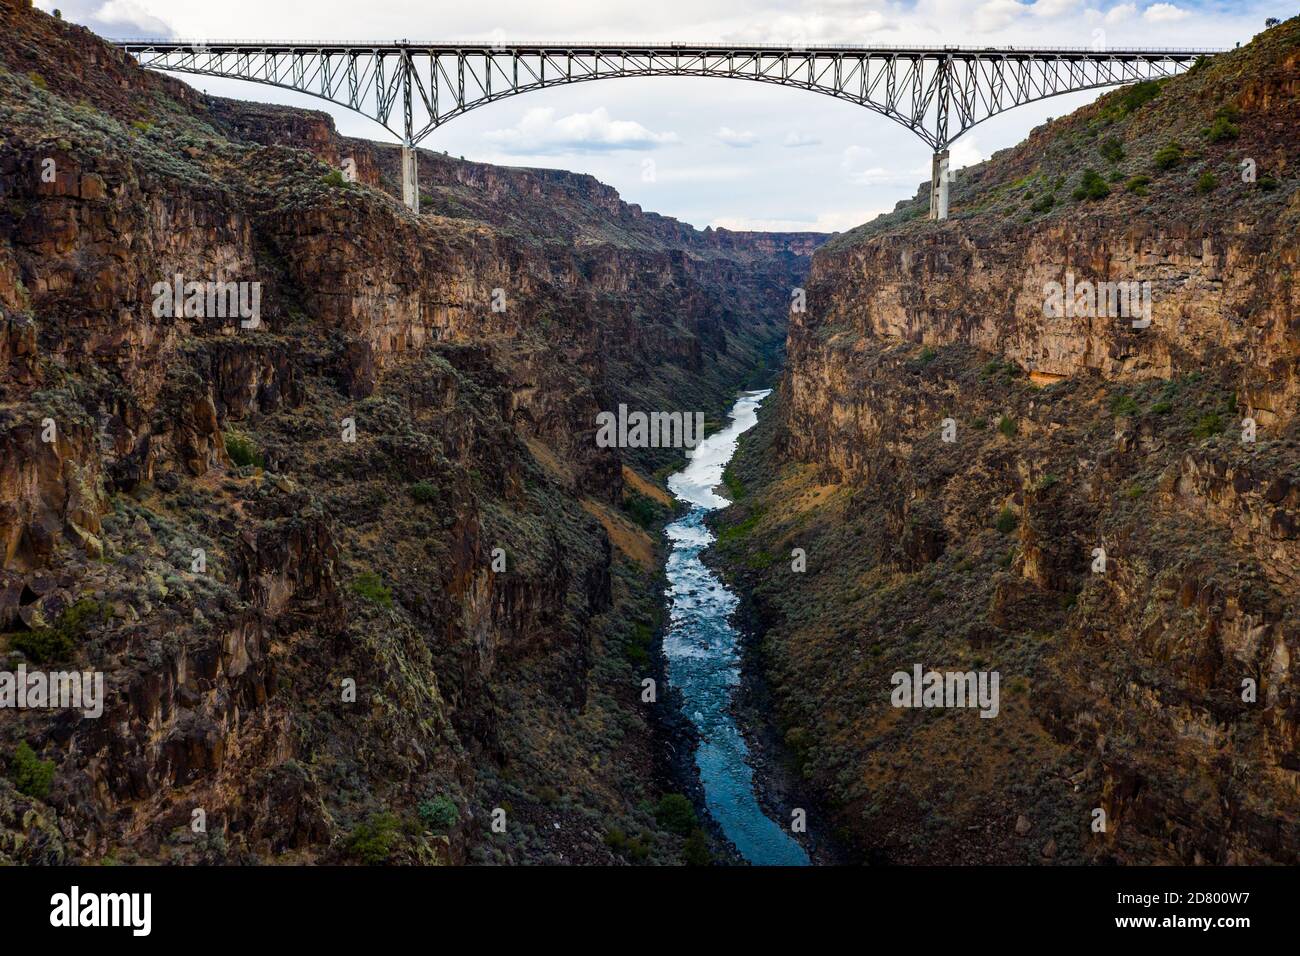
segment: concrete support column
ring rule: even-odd
[[[403,202],[412,212],[418,215],[420,211],[420,202],[417,157],[416,149],[407,142],[402,145],[402,182]]]
[[[933,154],[929,220],[942,220],[948,218],[949,198],[949,153],[947,149]]]

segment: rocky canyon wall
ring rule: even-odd
[[[735,387],[780,352],[790,287],[801,282],[816,238],[706,232],[639,210],[588,177],[421,157],[426,216],[411,216],[394,197],[395,148],[339,137],[323,114],[218,101],[139,67],[88,32],[33,10],[25,0],[0,0],[0,558],[0,652],[7,668],[100,671],[106,690],[102,717],[38,708],[6,710],[0,731],[0,859],[19,862],[164,861],[442,862],[679,860],[683,844],[647,811],[664,786],[638,690],[656,614],[651,541],[626,505],[625,476],[659,467],[679,451],[640,460],[594,445],[595,413],[619,402],[717,412]],[[255,313],[159,307],[175,280],[236,283]],[[510,820],[504,835],[487,827],[496,809]],[[354,159],[357,183],[340,175],[343,159]]]
[[[1300,806],[1297,802],[1297,537],[1297,278],[1300,21],[1292,20],[1178,78],[1124,89],[1034,131],[1025,142],[955,176],[950,222],[926,222],[921,196],[816,251],[806,314],[793,316],[778,407],[732,468],[747,497],[723,519],[727,566],[752,589],[765,661],[800,769],[835,809],[824,824],[856,842],[862,857],[900,862],[1295,863]],[[891,705],[892,676],[915,667],[1001,674],[1002,711],[992,720],[969,710],[914,711]],[[1150,315],[1051,307],[1053,287],[1136,282],[1150,298]],[[807,552],[807,572],[792,569],[793,549]]]

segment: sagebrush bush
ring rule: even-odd
[[[22,741],[17,746],[11,762],[11,770],[15,788],[24,795],[43,800],[48,796],[52,783],[54,768],[53,761],[41,761],[26,742]]]
[[[1174,142],[1170,142],[1158,150],[1153,157],[1153,163],[1156,169],[1163,171],[1171,169],[1179,164],[1183,157],[1183,150],[1180,144]]]
[[[78,643],[92,623],[108,621],[111,611],[108,605],[84,597],[67,608],[53,626],[9,635],[9,647],[22,652],[27,659],[38,664],[52,663],[66,660],[72,656]]]
[[[429,504],[435,502],[438,498],[438,491],[436,487],[428,481],[422,480],[412,484],[409,489],[411,495],[416,502],[423,504]]]
[[[995,524],[996,529],[1003,534],[1008,534],[1016,529],[1018,522],[1015,514],[1009,506],[1004,506],[999,514]]]
[[[364,572],[354,579],[351,586],[354,593],[370,603],[380,607],[392,608],[392,597],[391,590],[385,586],[381,577],[373,572]]]
[[[1094,201],[1102,199],[1109,195],[1110,189],[1103,177],[1092,169],[1085,169],[1080,186],[1075,189],[1072,195],[1075,200],[1087,200]]]
[[[697,825],[697,820],[694,808],[688,798],[678,792],[663,795],[655,809],[655,817],[658,824],[664,829],[682,836],[688,836]]]
[[[435,831],[448,831],[459,821],[459,811],[455,802],[450,798],[444,795],[437,795],[418,804],[417,812],[422,822]]]
[[[250,437],[234,432],[226,432],[225,437],[225,447],[228,456],[235,465],[239,467],[253,466],[264,467],[264,459],[257,445]]]
[[[347,842],[347,850],[351,856],[368,865],[382,865],[389,860],[400,839],[400,819],[390,811],[372,814],[352,830]]]

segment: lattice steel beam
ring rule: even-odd
[[[316,42],[130,40],[116,43],[149,69],[246,80],[304,93],[356,111],[382,124],[409,149],[456,116],[504,98],[548,87],[620,77],[661,76],[701,76],[748,80],[798,88],[840,99],[881,114],[911,130],[938,155],[967,130],[1001,112],[1050,96],[1175,75],[1219,51],[1210,49],[1071,49],[857,47],[849,46],[786,47],[679,44],[503,43],[338,43]],[[391,125],[399,96],[403,107],[400,129]]]

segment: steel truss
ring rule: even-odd
[[[500,99],[548,87],[617,77],[702,76],[749,80],[803,89],[844,100],[886,116],[912,131],[939,156],[956,139],[977,124],[1008,109],[1060,94],[1167,77],[1185,71],[1199,58],[1220,52],[1208,49],[1072,49],[712,46],[675,44],[465,44],[400,42],[381,44],[295,42],[131,40],[117,43],[147,68],[246,80],[309,94],[355,111],[380,123],[409,148],[457,116]]]

